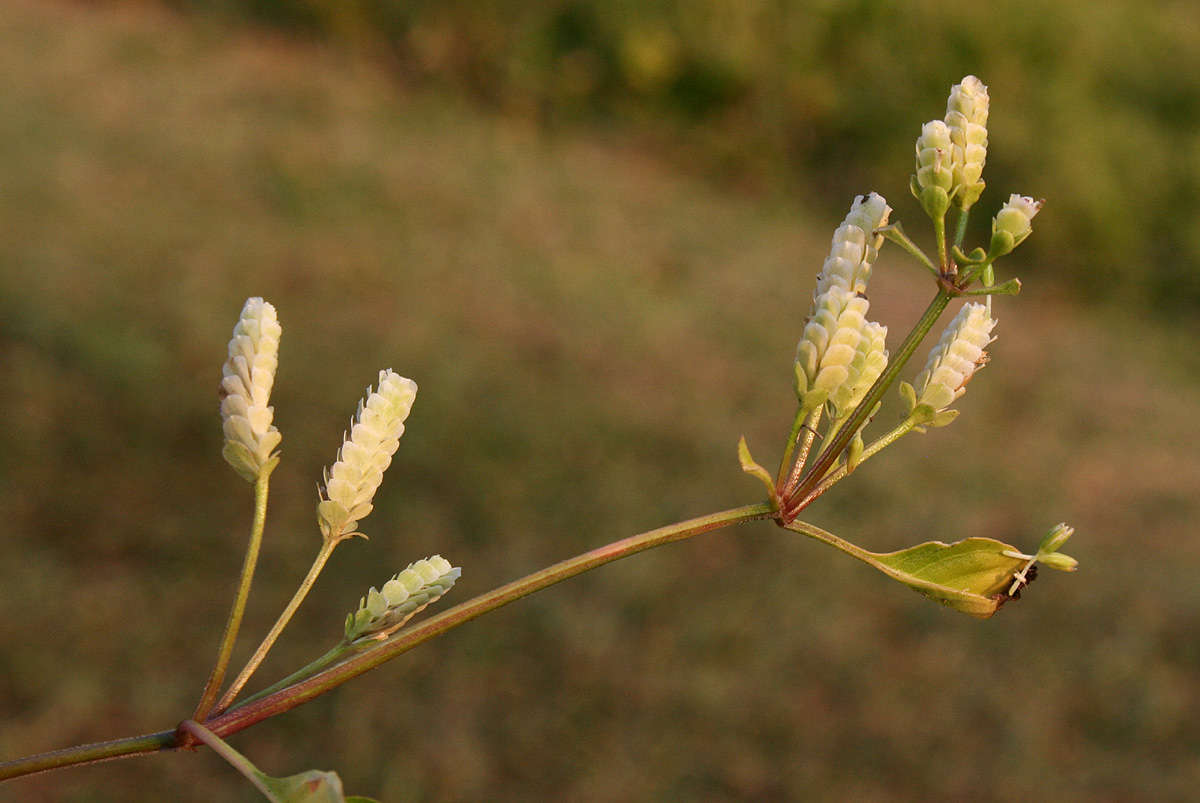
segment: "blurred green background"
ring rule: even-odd
[[[1200,783],[1200,457],[1198,315],[1200,308],[1200,35],[1190,3],[855,3],[262,2],[79,5],[12,0],[0,17],[0,355],[7,388],[1,399],[0,756],[168,728],[190,711],[208,672],[232,593],[251,514],[249,490],[221,460],[216,385],[229,333],[247,295],[274,301],[285,329],[274,402],[284,441],[258,579],[237,658],[244,658],[290,595],[318,547],[313,491],[366,384],[388,365],[422,386],[407,432],[360,541],[343,546],[260,675],[266,683],[327,649],[360,595],[414,559],[440,552],[465,570],[447,605],[587,548],[672,521],[758,500],[759,488],[739,473],[734,446],[744,433],[761,461],[774,461],[791,418],[790,358],[829,237],[856,193],[879,190],[918,239],[929,241],[906,185],[919,124],[942,114],[948,87],[972,71],[991,86],[988,210],[1015,191],[1049,199],[1030,240],[999,271],[1024,278],[1023,296],[999,300],[992,365],[973,382],[955,426],[902,441],[808,511],[817,524],[876,550],[982,534],[1031,547],[1056,520],[1076,525],[1077,576],[1047,572],[1020,601],[985,623],[939,608],[845,557],[763,522],[624,560],[476,621],[307,706],[235,736],[232,742],[270,773],[336,768],[351,792],[398,800],[1186,800]],[[210,753],[142,758],[10,782],[0,798],[31,801],[256,800],[258,795]],[[872,284],[873,313],[900,337],[932,291],[901,253],[886,248]]]

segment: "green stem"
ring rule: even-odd
[[[308,572],[293,597],[247,663],[216,706],[216,710],[218,714],[228,708],[264,659],[311,589],[334,549],[341,540],[329,538],[323,541],[322,546]]]
[[[349,654],[362,649],[341,642],[321,656],[300,669],[268,687],[245,698],[240,705],[253,702],[314,675]]]
[[[956,205],[955,208],[957,212],[954,240],[954,247],[960,249],[965,239],[969,217],[969,208],[964,209]]]
[[[871,413],[947,306],[954,294],[941,287],[938,292],[902,344],[897,353],[851,415],[841,430],[826,445],[795,490],[785,501],[783,513],[785,522],[788,516],[793,517],[814,498],[812,492],[837,460]]]
[[[313,677],[257,701],[240,704],[206,723],[209,728],[222,735],[233,733],[309,701],[417,646],[456,627],[523,597],[597,567],[651,548],[686,539],[713,530],[753,520],[771,518],[774,512],[770,503],[765,502],[736,508],[670,525],[626,538],[568,559],[488,592],[417,624],[389,640]]]
[[[945,273],[949,266],[948,252],[946,240],[945,220],[944,216],[933,219],[934,227],[939,259],[940,273]]]
[[[209,747],[252,783],[260,792],[270,800],[274,801],[278,799],[262,780],[262,773],[243,755],[233,748],[213,732],[193,720],[185,720],[180,725],[180,729],[187,732]]]
[[[223,682],[244,613],[250,590],[263,535],[268,496],[269,471],[260,473],[255,485],[255,508],[250,541],[245,555],[240,579],[233,606],[225,627],[214,666],[192,718],[202,721],[212,709]]]
[[[177,734],[173,729],[156,733],[76,746],[25,757],[0,763],[0,781],[66,767],[82,765],[170,750],[177,748]]]
[[[774,511],[769,501],[731,509],[677,523],[626,538],[568,559],[495,589],[417,624],[387,641],[310,678],[254,701],[246,700],[205,722],[205,726],[215,734],[226,736],[307,702],[411,649],[416,646],[480,616],[530,594],[610,562],[652,548],[736,524],[773,517]],[[0,763],[0,780],[81,764],[178,748],[186,740],[177,729],[143,736],[69,748]],[[186,732],[186,739],[196,738],[194,734]]]
[[[851,556],[878,568],[875,554],[809,523],[798,519],[790,522],[786,525],[787,529],[806,535],[836,548]]]
[[[888,433],[879,438],[866,447],[858,460],[859,465],[911,431],[916,425],[910,416]],[[813,490],[810,495],[810,499],[815,499],[849,474],[849,467],[845,462],[830,471]]]
[[[792,471],[788,473],[786,483],[780,487],[779,496],[785,499],[800,480],[800,476],[804,471],[804,463],[809,462],[809,454],[817,437],[817,424],[821,424],[821,416],[824,411],[824,405],[816,408],[805,423],[808,428],[804,433],[804,443],[800,449],[800,454],[796,456],[796,465],[792,466]]]
[[[780,476],[777,485],[777,489],[780,496],[785,498],[798,481],[808,457],[816,436],[816,428],[822,415],[823,404],[809,413],[807,419],[802,421],[799,414],[789,441],[789,446],[793,447],[789,451],[780,467]],[[799,428],[805,429],[801,447],[793,462],[794,447],[799,437]]]

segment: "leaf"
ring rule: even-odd
[[[364,803],[378,803],[370,799],[358,796],[344,797],[342,783],[336,772],[328,771],[309,770],[298,774],[282,778],[275,778],[259,773],[259,778],[271,799],[277,803]]]
[[[769,473],[759,464],[752,457],[745,439],[743,435],[738,442],[738,455],[742,470],[746,473],[759,479],[767,487],[768,495],[775,505],[776,495],[775,482]]]
[[[926,542],[907,549],[888,553],[871,552],[798,518],[784,526],[788,529],[815,538],[864,562],[924,595],[949,607],[979,618],[989,618],[1011,598],[1007,590],[1013,587],[1015,575],[1029,564],[1030,558],[1009,545],[990,538],[970,538],[950,544],[938,541]]]
[[[890,553],[864,553],[863,560],[922,594],[954,609],[981,618],[989,618],[1010,598],[1005,590],[1012,584],[1014,574],[1022,569],[1028,561],[1012,556],[1021,554],[1014,547],[990,538],[969,538],[950,544],[938,541],[926,542],[910,548]]]

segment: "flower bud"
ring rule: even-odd
[[[438,554],[415,562],[386,582],[380,590],[371,587],[355,612],[347,615],[344,632],[346,644],[370,636],[385,637],[399,628],[415,614],[445,594],[454,584],[461,574],[461,569],[453,566]]]
[[[955,192],[954,201],[960,208],[967,209],[977,201],[984,187],[981,175],[986,160],[989,101],[987,88],[976,76],[968,75],[958,84],[953,87],[948,99],[945,119],[953,145],[951,163],[953,171]]]
[[[1060,523],[1053,528],[1045,537],[1038,548],[1039,555],[1043,553],[1052,553],[1057,552],[1074,533],[1074,528],[1064,523]]]
[[[987,361],[985,348],[993,339],[990,334],[995,324],[986,305],[972,303],[964,305],[945,330],[938,344],[932,349],[926,365],[915,381],[916,406],[927,405],[935,411],[943,410],[964,393],[966,385],[976,370]]]
[[[1032,229],[1031,224],[1032,219],[1038,212],[1044,202],[1027,196],[1012,194],[1007,202],[997,214],[993,220],[992,237],[988,256],[994,259],[1010,252],[1030,234]]]
[[[318,522],[324,538],[341,539],[352,535],[357,522],[372,511],[372,499],[396,450],[417,391],[416,383],[389,370],[380,371],[377,390],[368,389],[368,397],[359,404],[356,419],[338,454],[338,461],[325,472],[325,484],[318,506]]]
[[[220,387],[221,413],[225,438],[222,457],[244,478],[254,483],[263,472],[270,472],[278,462],[278,454],[275,450],[281,441],[281,435],[273,423],[273,408],[268,404],[278,363],[278,352],[281,330],[274,306],[255,296],[246,301],[228,346],[228,358],[222,368],[223,375]]]

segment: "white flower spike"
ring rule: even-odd
[[[276,451],[282,436],[273,424],[273,408],[268,404],[278,364],[278,353],[281,330],[274,307],[257,296],[246,301],[228,347],[228,358],[222,369],[223,376],[220,387],[221,411],[225,440],[223,455],[226,461],[244,478],[253,483],[264,473],[269,473],[277,465],[279,457]]]
[[[461,569],[453,566],[439,554],[417,561],[390,579],[378,591],[372,586],[355,612],[347,615],[344,639],[347,644],[361,640],[385,638],[397,630],[414,615],[449,591],[461,574]]]
[[[852,375],[852,366],[866,327],[869,304],[865,292],[882,239],[874,230],[886,224],[891,210],[882,196],[872,192],[868,197],[857,197],[843,222],[835,232],[830,253],[820,272],[808,320],[797,348],[795,367],[797,392],[803,406],[813,410],[857,374]]]
[[[985,304],[971,303],[965,305],[946,328],[939,342],[932,350],[923,371],[918,376],[915,383],[916,406],[927,405],[939,413],[964,394],[966,385],[974,374],[987,360],[985,348],[993,339],[991,332],[996,323]]]
[[[355,535],[354,528],[372,509],[372,499],[395,452],[417,392],[416,383],[389,370],[380,371],[377,390],[369,389],[366,399],[360,402],[356,418],[339,452],[338,460],[325,474],[325,484],[318,507],[318,523],[324,538],[340,540]]]
[[[973,75],[969,75],[952,88],[947,104],[945,123],[949,129],[953,146],[951,163],[955,188],[954,201],[961,209],[967,209],[976,202],[985,187],[981,177],[985,162],[988,142],[987,124],[989,109],[989,98],[987,88],[980,79]]]

